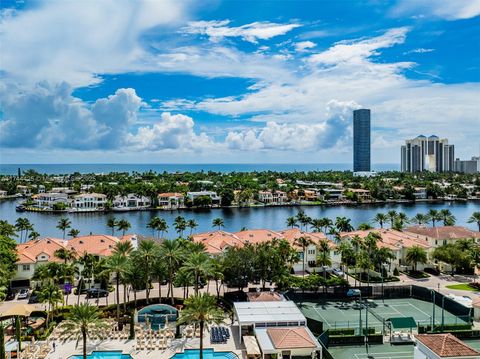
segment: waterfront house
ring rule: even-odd
[[[422,200],[427,199],[427,192],[425,187],[416,187],[414,188],[414,192],[413,194],[415,198],[415,200]]]
[[[157,195],[158,203],[158,207],[163,209],[174,210],[181,208],[184,208],[184,195],[180,193],[175,193],[170,192],[166,193],[160,193]]]
[[[124,196],[118,195],[114,197],[113,204],[113,210],[117,211],[134,210],[139,210],[149,208],[151,205],[151,201],[149,197],[143,196],[138,195],[133,193],[131,193]]]
[[[371,195],[369,190],[363,189],[349,188],[349,189],[345,191],[348,192],[353,193],[356,198],[358,202],[370,202],[372,199]]]
[[[410,234],[393,229],[376,229],[372,230],[359,230],[351,232],[343,232],[339,235],[342,240],[352,240],[356,235],[362,239],[366,238],[371,233],[376,233],[379,237],[376,243],[378,248],[387,248],[391,250],[395,257],[389,264],[389,269],[392,270],[395,268],[403,269],[411,268],[412,265],[406,261],[406,256],[408,249],[414,246],[418,246],[426,250],[428,254],[432,254],[433,248],[428,242],[421,240]],[[432,264],[418,264],[417,269],[421,270],[427,267],[432,267]]]
[[[0,190],[0,198],[5,198],[7,195],[7,191],[3,190]]]
[[[17,193],[24,196],[32,194],[31,193],[31,191],[29,187],[25,185],[17,185],[16,188]]]
[[[83,194],[75,195],[70,205],[72,212],[83,212],[102,211],[104,210],[107,202],[107,196],[103,194],[95,193],[85,193]]]
[[[332,261],[333,267],[339,267],[341,258],[340,254],[336,250],[336,245],[331,241],[322,233],[304,232],[297,228],[283,230],[278,232],[266,229],[261,229],[247,230],[231,233],[222,230],[196,234],[191,237],[194,242],[201,243],[205,246],[207,252],[211,255],[218,255],[224,252],[231,247],[242,247],[247,244],[256,244],[269,242],[275,239],[288,241],[299,253],[299,261],[293,265],[293,271],[298,272],[303,272],[303,258],[305,255],[305,270],[309,272],[318,272],[322,270],[317,265],[316,260],[319,253],[317,246],[320,240],[328,240],[330,249],[329,255]],[[305,254],[302,248],[298,245],[297,240],[300,237],[307,237],[312,242],[305,249]]]
[[[196,192],[187,192],[187,196],[190,201],[193,202],[198,197],[206,196],[210,197],[212,201],[212,205],[220,205],[221,201],[221,197],[217,195],[217,193],[213,191],[200,191]]]
[[[272,191],[269,190],[265,191],[259,191],[258,194],[258,200],[261,202],[265,204],[272,205],[282,205],[288,201],[287,193],[283,191]]]
[[[66,193],[67,195],[71,195],[76,193],[76,191],[68,187],[53,187],[50,192],[55,193]]]
[[[131,241],[133,248],[138,248],[138,240],[136,235],[126,235],[119,238],[114,236],[104,235],[89,235],[85,236],[81,236],[67,240],[49,237],[33,240],[17,245],[17,253],[18,257],[16,274],[11,283],[12,287],[16,287],[29,286],[36,268],[49,262],[62,262],[62,260],[54,256],[55,251],[59,249],[68,249],[74,251],[77,257],[79,257],[86,253],[88,253],[100,258],[110,256],[116,244],[121,241]]]
[[[49,192],[45,193],[39,193],[31,197],[35,206],[41,208],[54,209],[54,206],[60,204],[67,206],[69,200],[67,193],[58,193]]]
[[[480,241],[480,233],[461,226],[441,226],[435,227],[415,226],[404,228],[404,232],[405,232],[421,241],[424,241],[432,247],[437,247],[449,243],[454,243],[460,239],[472,238],[478,242]]]

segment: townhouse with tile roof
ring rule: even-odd
[[[62,262],[60,258],[55,257],[54,252],[60,249],[65,249],[72,250],[78,258],[86,253],[92,254],[98,257],[106,257],[111,255],[114,248],[117,243],[123,241],[130,241],[133,247],[137,249],[138,243],[137,235],[126,235],[119,238],[114,236],[106,235],[86,235],[67,240],[47,237],[45,238],[33,240],[17,245],[17,253],[18,257],[17,266],[17,272],[11,283],[12,287],[29,286],[36,268],[49,262]]]
[[[293,269],[297,272],[303,271],[303,257],[305,254],[305,268],[307,272],[320,271],[316,264],[316,259],[318,254],[318,250],[317,246],[320,240],[327,240],[330,246],[330,256],[333,267],[339,267],[341,258],[340,254],[336,250],[337,246],[322,233],[304,232],[296,228],[279,231],[264,229],[246,230],[233,233],[220,230],[196,234],[192,236],[192,240],[197,243],[204,243],[207,252],[211,255],[218,255],[224,252],[231,247],[241,247],[247,244],[255,244],[268,242],[274,239],[283,239],[288,241],[298,252],[300,257],[298,262],[294,264]],[[302,248],[298,245],[296,241],[300,237],[308,237],[312,242],[306,249],[304,254]]]
[[[466,239],[473,238],[478,244],[480,241],[480,233],[461,226],[440,226],[436,227],[414,226],[405,228],[404,232],[416,238],[421,241],[424,241],[434,248],[449,243],[454,243],[460,239]]]

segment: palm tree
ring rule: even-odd
[[[181,237],[182,239],[184,230],[187,228],[185,218],[181,216],[177,216],[174,221],[174,226],[176,231],[179,235],[180,239]]]
[[[476,245],[470,250],[469,255],[470,262],[473,267],[477,269],[480,269],[480,245]]]
[[[346,275],[348,276],[348,267],[355,264],[355,252],[353,248],[351,243],[348,241],[342,241],[339,246],[339,251],[341,255],[341,263]]]
[[[298,227],[297,220],[295,216],[289,216],[286,221],[286,223],[287,227],[292,227],[290,228]]]
[[[116,293],[116,317],[118,323],[120,319],[120,300],[119,289],[120,283],[122,276],[126,271],[128,267],[128,258],[117,253],[108,258],[106,264],[105,273],[115,273]]]
[[[160,223],[160,218],[158,217],[152,217],[148,223],[146,227],[152,229],[153,235],[154,236],[155,236],[155,232],[158,231],[159,221]]]
[[[81,338],[83,345],[83,359],[87,359],[87,339],[90,337],[91,333],[96,333],[100,330],[109,326],[107,322],[100,318],[100,315],[98,307],[89,305],[88,302],[75,306],[71,309],[70,314],[67,320],[63,322],[63,334],[67,339],[70,338],[75,337],[77,344]]]
[[[76,229],[71,229],[68,233],[69,236],[73,238],[75,238],[80,234],[80,230]]]
[[[5,327],[3,323],[0,323],[0,358],[4,358],[6,357],[5,346]]]
[[[157,229],[160,233],[160,238],[163,238],[163,234],[166,232],[168,232],[168,227],[169,229],[167,222],[166,223],[165,219],[161,218],[158,224]]]
[[[127,256],[133,251],[133,246],[131,241],[122,241],[116,243],[113,249],[113,253],[116,254],[118,253],[119,254],[126,257]]]
[[[413,264],[414,270],[415,271],[417,271],[417,266],[418,262],[423,264],[427,262],[427,253],[424,248],[423,248],[419,246],[413,246],[409,248],[408,247],[407,251],[405,259],[406,259],[407,263],[409,263]]]
[[[63,233],[63,239],[65,239],[65,236],[66,230],[70,228],[71,226],[71,221],[67,218],[61,218],[58,222],[56,228],[60,229]]]
[[[115,217],[109,217],[107,221],[107,227],[111,228],[111,235],[114,236],[115,228],[117,227],[118,223]]]
[[[363,222],[365,223],[360,223],[357,227],[358,230],[372,230],[373,228],[369,223]]]
[[[70,260],[70,262],[75,260],[76,256],[76,252],[72,249],[60,248],[54,252],[54,255],[55,257],[64,261],[64,264],[67,264]]]
[[[373,222],[377,223],[381,226],[382,230],[383,228],[384,223],[388,220],[387,214],[386,216],[384,213],[377,213],[373,219]]]
[[[23,233],[25,230],[25,240],[26,242],[27,235],[29,230],[33,230],[33,227],[28,218],[17,218],[16,222],[15,223],[15,229],[18,231],[20,231],[20,243],[22,243],[23,239]]]
[[[174,303],[173,284],[174,276],[180,265],[180,263],[183,257],[183,250],[179,240],[167,240],[162,243],[160,249],[160,253],[161,257],[166,265],[168,275],[169,287],[169,291],[171,296],[171,300],[172,306]]]
[[[439,218],[443,221],[443,225],[446,226],[450,226],[455,224],[456,219],[449,209],[441,209],[439,212]]]
[[[157,251],[157,259],[154,261],[152,271],[152,276],[157,279],[158,285],[158,291],[159,303],[161,303],[162,292],[161,291],[162,282],[167,278],[167,268],[161,256],[159,251]]]
[[[34,230],[30,232],[28,238],[30,240],[35,240],[39,238],[40,236],[40,234]]]
[[[58,286],[52,283],[48,283],[47,285],[43,287],[39,293],[39,302],[44,303],[48,303],[48,308],[47,312],[46,325],[48,329],[50,314],[51,310],[55,309],[56,304],[63,301],[63,295]]]
[[[210,258],[205,252],[194,252],[188,256],[185,262],[182,267],[186,270],[194,273],[194,288],[195,294],[198,294],[199,288],[199,283],[201,276],[206,277],[210,274],[212,270],[212,266]]]
[[[331,265],[332,263],[330,256],[330,245],[328,240],[324,239],[323,239],[319,241],[317,248],[319,253],[317,256],[317,264],[321,265],[323,268],[323,272],[324,280],[326,280],[326,267]]]
[[[217,218],[213,219],[212,223],[212,227],[217,227],[218,231],[219,230],[224,227],[224,222],[222,218]]]
[[[399,212],[397,215],[395,222],[395,225],[396,229],[403,229],[403,228],[409,221],[408,216],[403,212]]]
[[[303,268],[303,277],[305,277],[305,263],[306,253],[306,249],[309,245],[313,243],[313,242],[310,237],[302,236],[301,237],[295,238],[294,243],[302,248],[302,252]]]
[[[122,219],[117,222],[117,228],[122,231],[122,236],[124,236],[127,230],[128,230],[132,227],[131,226],[130,222],[124,219]]]
[[[350,232],[354,230],[354,229],[350,222],[352,221],[348,218],[344,217],[337,217],[335,221],[335,226],[338,231],[343,232]]]
[[[480,212],[474,212],[469,218],[467,222],[470,223],[476,223],[478,226],[478,230],[480,233]]]
[[[196,220],[192,219],[191,219],[189,220],[188,220],[186,225],[187,225],[188,228],[190,228],[190,236],[191,236],[194,229],[198,227],[198,224]]]
[[[421,213],[417,213],[411,220],[411,222],[418,224],[420,226],[423,224],[427,223],[429,219],[428,220],[428,216]]]
[[[327,229],[333,225],[333,222],[330,218],[324,217],[320,219],[322,223],[323,233],[325,234],[327,233]]]
[[[387,217],[390,221],[390,227],[392,228],[394,227],[394,223],[396,219],[398,214],[397,213],[395,210],[391,210],[387,212]]]
[[[150,286],[152,281],[154,264],[159,258],[159,248],[157,243],[152,240],[146,240],[141,242],[140,242],[138,251],[136,251],[136,254],[142,269],[145,280],[146,294],[146,301],[147,305],[149,304],[150,290]]]
[[[436,221],[441,220],[440,215],[438,211],[439,210],[431,209],[428,212],[428,217],[431,222],[432,222],[432,226],[435,227]]]
[[[218,324],[222,323],[224,319],[224,312],[218,308],[215,297],[206,293],[201,294],[196,294],[185,300],[185,308],[180,312],[179,324],[188,323],[192,324],[195,326],[199,325],[200,331],[200,354],[199,358],[203,359],[203,342],[204,328],[214,324]]]

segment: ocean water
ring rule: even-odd
[[[40,173],[53,174],[68,174],[76,172],[83,173],[136,172],[142,173],[150,171],[159,172],[189,172],[210,171],[227,173],[232,172],[275,171],[282,172],[309,171],[326,171],[330,170],[345,171],[353,169],[351,163],[288,163],[284,164],[274,163],[267,163],[235,164],[231,163],[219,164],[120,164],[108,163],[102,164],[98,163],[92,164],[6,164],[0,163],[0,174],[9,175],[17,175],[19,167],[23,171],[32,169]],[[399,164],[394,164],[383,163],[372,165],[374,171],[388,171],[399,170]]]

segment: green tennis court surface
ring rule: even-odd
[[[414,345],[400,345],[396,346],[388,344],[381,345],[369,345],[368,354],[365,346],[334,347],[329,349],[330,355],[331,353],[334,359],[368,359],[372,358],[379,359],[412,359],[414,354]]]
[[[383,328],[383,320],[394,317],[413,317],[418,325],[430,325],[434,314],[436,324],[442,324],[442,308],[431,303],[411,298],[402,298],[403,299],[368,300],[368,326],[373,327],[380,332]],[[346,302],[334,301],[313,301],[309,300],[296,303],[305,316],[324,322],[324,329],[347,328],[359,328],[359,321],[361,320],[364,329],[367,321],[365,306],[356,305],[354,300]],[[468,319],[460,318],[445,310],[443,313],[443,320],[444,324],[463,324],[468,323]]]

